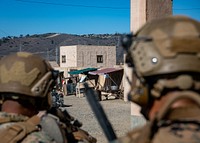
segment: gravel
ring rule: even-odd
[[[68,112],[74,117],[83,123],[82,129],[83,129],[89,132],[89,134],[90,134],[97,139],[97,143],[104,143],[108,142],[105,135],[96,118],[86,98],[87,97],[83,97],[79,98],[73,95],[69,95],[71,96],[65,96],[64,99],[64,103],[67,105],[73,105],[70,107],[66,107]],[[114,99],[111,95],[107,101],[103,97],[103,101],[99,101],[102,106],[107,116],[109,121],[110,121],[115,132],[118,137],[122,136],[130,130],[131,126],[131,121],[130,123],[131,118],[130,107],[130,102],[126,102],[120,99]]]

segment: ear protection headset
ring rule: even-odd
[[[141,83],[138,79],[137,79],[134,86],[133,85],[132,83],[131,89],[128,95],[128,100],[133,102],[141,106],[147,105],[146,104],[148,101],[148,88],[142,84]]]

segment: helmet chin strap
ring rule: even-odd
[[[193,80],[191,76],[189,75],[181,75],[176,78],[174,79],[161,79],[157,81],[158,82],[154,84],[154,88],[151,91],[151,95],[156,98],[159,98],[160,97],[162,92],[164,88],[178,88],[182,90],[187,90],[192,88],[196,90],[199,90],[200,88],[200,82],[198,81]]]

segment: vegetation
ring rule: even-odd
[[[114,34],[86,34],[82,35],[64,34],[50,33],[46,33],[44,34],[40,34],[28,35],[30,34],[25,35],[25,36],[21,34],[19,37],[14,36],[10,36],[4,37],[0,39],[0,57],[1,57],[8,54],[12,52],[22,51],[26,51],[34,53],[39,54],[48,60],[57,60],[56,56],[58,55],[59,51],[59,46],[78,45],[94,45],[113,46],[117,46],[117,63],[122,63],[123,61],[123,51],[119,44],[120,40],[120,38],[123,34],[116,33]]]

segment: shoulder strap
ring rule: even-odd
[[[7,123],[11,121],[11,118],[9,117],[0,117],[0,124]]]
[[[39,124],[40,120],[41,119],[37,116],[34,116],[32,117],[26,121],[24,122],[19,122],[15,123],[12,125],[0,131],[0,136],[1,142],[6,143],[15,143],[21,140],[28,134],[34,131],[38,130],[36,126],[37,125]]]
[[[133,143],[131,142],[138,143],[150,143],[151,141],[150,142],[151,128],[151,123],[149,122],[147,122],[145,126],[141,127],[139,127],[128,132],[125,136],[121,137],[118,139],[120,143]]]
[[[84,130],[80,129],[76,130],[78,131],[73,132],[73,137],[74,135],[75,140],[79,141],[83,141],[85,143],[96,143],[97,142],[96,138],[93,137]]]

